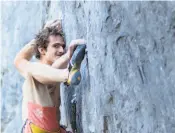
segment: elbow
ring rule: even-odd
[[[22,59],[17,55],[14,60],[13,63],[16,68],[18,68],[20,64]]]
[[[19,60],[20,60],[18,56],[19,55],[17,55],[14,60],[13,63],[15,66],[16,68],[19,64]]]
[[[13,62],[13,63],[15,66],[16,68],[18,64],[18,60],[16,56]]]
[[[24,58],[24,56],[19,53],[18,52],[13,62],[13,63],[17,68],[21,62]]]

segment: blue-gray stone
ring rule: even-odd
[[[87,53],[81,67],[82,81],[77,87],[71,88],[66,88],[63,84],[61,89],[62,99],[62,103],[61,110],[62,114],[61,123],[75,130],[79,133],[169,133],[175,133],[175,37],[175,2],[171,1],[165,2],[147,1],[133,2],[105,1],[101,2],[97,1],[43,1],[45,2],[37,1],[33,2],[25,1],[15,2],[1,2],[2,19],[1,22],[2,29],[1,30],[1,46],[2,50],[1,55],[1,87],[1,98],[1,124],[2,126],[1,131],[4,133],[19,133],[22,124],[21,115],[21,108],[22,92],[21,90],[23,79],[15,69],[13,63],[14,58],[16,54],[25,44],[31,40],[34,36],[43,26],[47,20],[53,19],[62,18],[67,46],[72,39],[84,38],[87,40]]]

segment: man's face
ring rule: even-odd
[[[53,35],[49,36],[49,43],[45,52],[44,59],[45,60],[50,64],[54,63],[54,61],[61,57],[65,52],[65,45],[63,37],[62,37],[58,35],[56,36]]]

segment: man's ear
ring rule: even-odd
[[[41,55],[45,55],[46,51],[47,50],[42,47],[38,47],[38,51],[39,51]]]

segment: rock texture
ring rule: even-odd
[[[48,19],[58,18],[59,17],[63,19],[63,26],[66,36],[67,46],[72,39],[81,38],[87,39],[87,54],[82,64],[81,70],[82,76],[82,81],[79,86],[68,88],[62,85],[62,104],[61,108],[62,114],[62,118],[61,122],[79,133],[175,133],[175,37],[175,2],[171,1],[167,2],[119,2],[115,1],[99,2],[92,1],[70,2],[63,1],[59,2],[2,2],[2,34],[2,64],[2,102],[1,106],[2,114],[2,131],[5,133],[13,132],[14,133],[19,133],[19,129],[21,124],[21,114],[20,110],[21,102],[21,85],[23,80],[15,70],[12,63],[14,57],[17,52],[25,43],[29,41]]]

